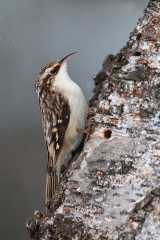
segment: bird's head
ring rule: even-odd
[[[54,61],[49,63],[43,68],[42,69],[35,83],[35,87],[37,88],[43,86],[43,85],[47,86],[51,86],[54,82],[56,78],[60,72],[67,73],[66,65],[66,61],[71,58],[78,53],[76,52],[75,52],[68,55],[61,60],[59,61]]]

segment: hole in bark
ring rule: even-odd
[[[111,137],[112,131],[108,129],[105,129],[103,132],[105,138],[109,139]]]
[[[136,40],[139,41],[142,36],[142,34],[140,32],[137,36]]]
[[[141,56],[141,52],[135,52],[135,56]]]

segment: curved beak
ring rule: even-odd
[[[79,52],[75,52],[73,53],[72,53],[68,55],[61,60],[59,61],[62,63],[66,62],[67,60],[71,58]]]

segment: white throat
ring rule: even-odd
[[[70,80],[71,80],[68,74],[67,70],[67,66],[66,62],[61,65],[63,66],[61,66],[59,71],[55,79],[55,86],[56,84],[56,83],[61,82],[63,79],[63,81]]]

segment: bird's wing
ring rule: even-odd
[[[52,93],[49,89],[45,88],[47,89],[42,89],[39,93],[39,99],[41,112],[42,116],[42,120],[44,132],[48,154],[48,159],[46,177],[46,204],[48,205],[57,187],[59,180],[59,175],[60,173],[56,171],[56,162],[62,148],[64,140],[66,130],[69,123],[70,117],[70,108],[67,99],[63,97],[63,95],[57,92],[52,90]]]
[[[51,176],[54,169],[55,171],[55,166],[57,158],[61,150],[63,143],[65,134],[70,118],[70,108],[67,99],[63,97],[62,93],[58,93],[53,91],[51,92],[43,91],[43,93],[39,95],[41,112],[42,114],[42,119],[45,138],[48,152],[48,156],[47,173]]]

